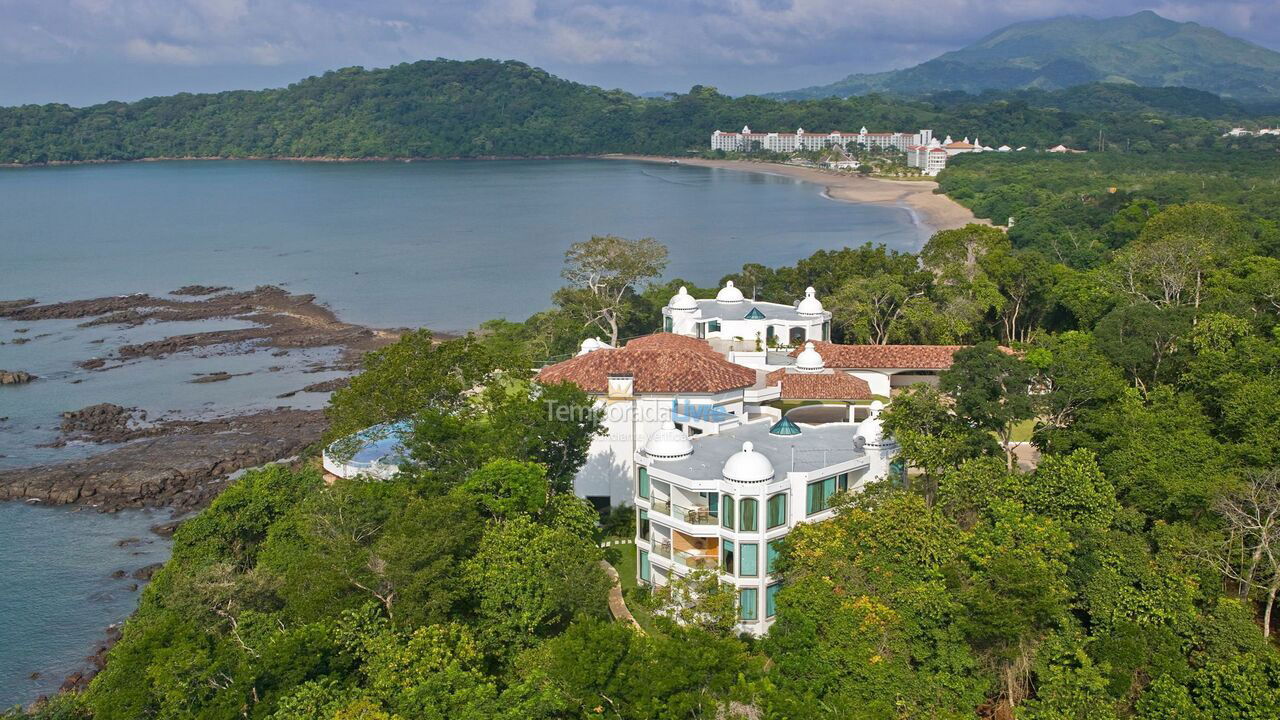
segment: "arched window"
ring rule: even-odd
[[[753,532],[758,530],[758,501],[753,498],[743,498],[740,503],[739,531]]]

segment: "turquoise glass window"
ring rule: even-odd
[[[770,584],[766,589],[766,618],[773,618],[776,614],[776,597],[780,587],[779,583]]]
[[[754,588],[742,588],[739,592],[739,597],[740,619],[743,621],[754,621],[758,619],[758,591]]]
[[[755,543],[750,543],[739,546],[739,575],[747,577],[754,577],[758,575],[758,553],[759,545]]]

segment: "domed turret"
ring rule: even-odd
[[[598,337],[586,338],[581,344],[578,354],[580,356],[585,355],[596,350],[613,348]]]
[[[725,286],[716,294],[716,302],[721,303],[730,304],[743,302],[745,298],[742,292],[735,285],[733,281],[726,281]]]
[[[824,362],[821,356],[816,350],[812,342],[807,342],[802,350],[798,355],[796,359],[795,366],[796,370],[801,372],[812,373],[821,372],[824,368]]]
[[[768,458],[762,454],[754,451],[752,442],[744,442],[741,451],[736,453],[729,458],[723,467],[722,474],[725,479],[738,482],[764,482],[770,480],[774,477],[774,468]]]
[[[797,305],[797,312],[802,315],[822,315],[824,311],[822,303],[816,298],[816,294],[813,287],[808,287],[805,292],[805,297]]]
[[[686,287],[682,286],[678,289],[678,293],[671,298],[667,306],[674,310],[688,311],[697,310],[697,302],[688,292]]]
[[[858,425],[855,435],[855,445],[860,440],[865,447],[877,448],[885,444],[883,433],[883,425],[880,416],[884,406],[881,401],[877,400],[870,403],[870,416]]]
[[[668,421],[663,424],[662,428],[652,434],[645,443],[643,450],[646,455],[657,460],[665,460],[678,459],[690,456],[693,451],[692,443],[684,433],[675,427],[674,422]]]

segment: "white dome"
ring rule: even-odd
[[[743,302],[745,298],[742,292],[735,285],[733,281],[726,281],[725,286],[716,294],[716,301],[720,303],[736,303]]]
[[[740,482],[764,482],[774,478],[774,468],[768,458],[762,454],[754,451],[752,442],[744,442],[741,450],[730,457],[723,466],[722,474],[725,479]]]
[[[813,287],[808,287],[805,292],[805,297],[797,305],[797,312],[802,315],[821,315],[824,311],[823,305],[816,297],[815,291]]]
[[[877,447],[884,444],[883,425],[880,416],[884,406],[880,400],[874,400],[870,406],[870,416],[858,425],[855,435],[855,444],[859,438],[868,446]]]
[[[586,339],[580,344],[579,356],[584,355],[596,350],[610,348],[613,347],[596,337]]]
[[[645,454],[652,458],[663,460],[684,458],[692,454],[693,448],[691,441],[683,432],[676,428],[673,422],[668,421],[663,424],[662,428],[650,435],[643,448]]]
[[[696,301],[688,292],[686,287],[681,286],[677,294],[670,299],[668,306],[674,310],[696,310],[698,306]]]
[[[824,369],[824,362],[820,354],[816,351],[812,342],[807,342],[802,350],[796,358],[795,367],[798,371],[805,372],[818,372]]]

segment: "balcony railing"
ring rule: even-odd
[[[674,558],[679,564],[692,569],[714,569],[718,567],[718,557],[716,553],[710,553],[695,551],[675,551]]]
[[[654,555],[665,558],[671,558],[672,547],[669,542],[655,540],[651,544],[651,553]]]
[[[661,499],[655,497],[650,501],[651,511],[660,514],[670,516],[671,512],[671,504],[669,500]]]
[[[675,505],[672,509],[671,516],[680,519],[689,524],[694,525],[716,525],[718,522],[716,515],[712,514],[708,506],[687,506]]]

